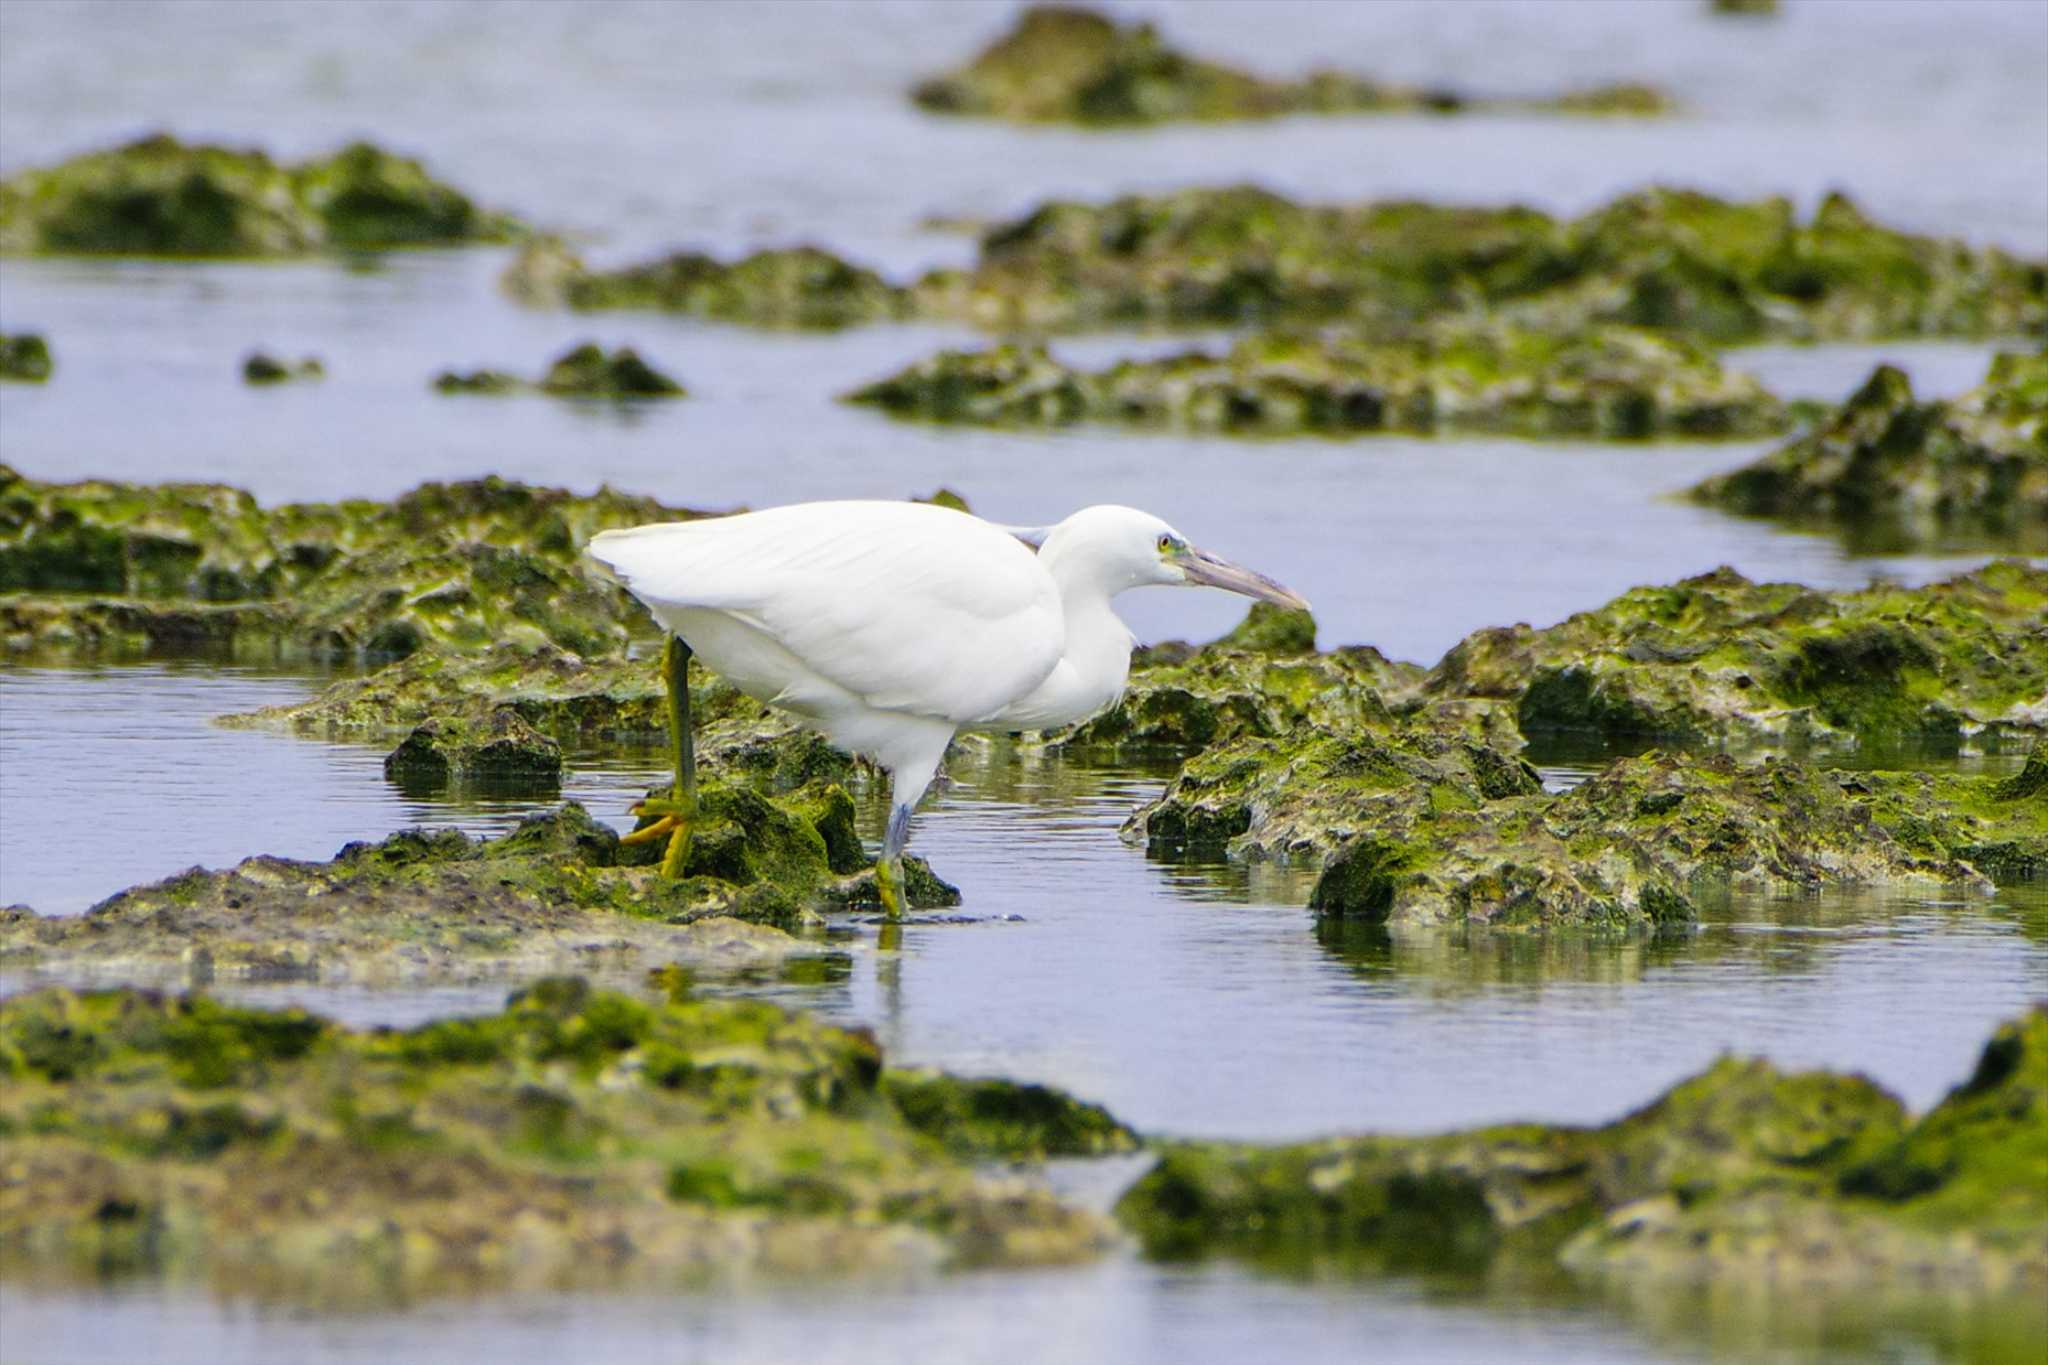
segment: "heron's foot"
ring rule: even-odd
[[[886,918],[893,920],[902,918],[905,908],[905,885],[903,868],[900,856],[884,856],[875,864],[876,884]]]
[[[648,843],[665,836],[668,842],[660,868],[662,876],[672,879],[680,878],[688,858],[691,824],[696,814],[695,802],[670,798],[649,797],[630,808],[630,813],[641,817],[654,816],[650,822],[621,837],[621,844]]]

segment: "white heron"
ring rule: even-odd
[[[680,876],[696,806],[687,678],[690,658],[698,656],[746,695],[795,714],[844,748],[869,756],[890,774],[892,806],[876,877],[885,912],[902,913],[902,855],[913,812],[958,731],[1033,731],[1083,720],[1116,701],[1127,682],[1133,635],[1110,606],[1117,593],[1145,585],[1211,586],[1300,610],[1308,604],[1274,580],[1196,548],[1162,519],[1125,506],[1089,506],[1049,528],[1009,528],[943,506],[875,501],[803,503],[720,518],[607,531],[593,537],[587,552],[641,600],[670,635],[664,658],[676,783],[671,799],[645,801],[637,810],[659,817],[637,837],[669,836],[663,871]]]

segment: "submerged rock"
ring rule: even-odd
[[[45,990],[0,1001],[0,1131],[8,1134],[9,1179],[0,1183],[0,1257],[95,1277],[112,1270],[262,1286],[280,1298],[334,1302],[481,1289],[684,1284],[764,1272],[855,1275],[959,1265],[1038,1265],[1093,1257],[1113,1240],[1104,1219],[1059,1203],[1038,1181],[977,1170],[977,1158],[1126,1146],[1130,1138],[1100,1111],[1047,1090],[1024,1104],[991,1104],[983,1083],[891,1074],[873,1040],[755,1001],[717,1001],[676,994],[653,1003],[552,976],[518,991],[500,1014],[443,1020],[404,1030],[351,1030],[304,1012],[240,1009],[197,995]],[[981,1107],[1001,1108],[1000,1123],[973,1122]]]
[[[596,343],[584,343],[559,356],[537,382],[529,383],[509,373],[487,369],[468,373],[442,372],[432,384],[441,393],[499,394],[536,391],[557,396],[619,399],[686,396],[684,387],[646,362],[631,348],[623,347],[608,354]]]
[[[507,240],[518,228],[513,219],[479,209],[466,195],[430,177],[419,163],[359,141],[327,157],[285,166],[259,151],[182,143],[165,133],[113,149],[82,155],[52,167],[24,171],[0,182],[0,253],[44,253],[249,257]]]
[[[908,316],[909,296],[874,272],[815,247],[761,250],[729,264],[696,252],[680,252],[654,261],[609,271],[592,271],[558,239],[542,239],[528,245],[508,269],[502,284],[517,300],[538,305],[565,305],[578,310],[653,309],[763,326],[836,327]]]
[[[254,352],[245,359],[242,366],[242,377],[249,385],[267,385],[299,380],[315,380],[325,377],[325,366],[318,357],[308,356],[295,363],[280,360],[266,353]]]
[[[1434,699],[1477,698],[1511,702],[1525,735],[1570,734],[1656,738],[1698,744],[1765,742],[1839,747],[1902,741],[2027,747],[2048,731],[2048,569],[2007,559],[1921,588],[1880,585],[1853,592],[1824,592],[1793,584],[1755,584],[1726,568],[1669,586],[1634,589],[1602,607],[1537,631],[1525,625],[1479,630],[1454,647],[1430,672],[1422,691]]]
[[[1879,367],[1861,388],[1812,432],[1740,469],[1710,479],[1690,490],[1692,499],[1741,513],[1834,530],[1860,549],[1892,551],[1987,543],[2018,552],[2048,553],[2048,354],[1998,356],[1982,385],[1952,400],[1916,401],[1904,373],[1888,365]]]
[[[1125,125],[1178,121],[1253,119],[1285,115],[1409,111],[1452,113],[1478,108],[1539,109],[1559,112],[1652,115],[1667,112],[1671,103],[1661,92],[1642,85],[1611,86],[1535,100],[1479,99],[1453,91],[1393,84],[1322,69],[1296,81],[1275,81],[1185,55],[1167,46],[1148,22],[1123,27],[1107,16],[1085,8],[1040,4],[1026,10],[1013,30],[960,70],[923,81],[911,93],[916,104],[935,112],[999,117],[1017,121]]]
[[[2010,336],[2048,327],[2048,269],[2000,251],[1902,233],[1871,222],[1846,197],[1830,196],[1807,222],[1782,198],[1741,203],[1676,189],[1641,190],[1570,221],[1521,207],[1475,208],[1392,201],[1343,206],[1305,205],[1248,185],[1126,197],[1098,204],[1055,201],[987,232],[972,269],[932,272],[915,287],[919,313],[1011,330],[1348,323],[1378,334],[1432,318],[1489,316],[1558,338],[1604,323],[1645,328],[1721,345],[1766,339],[1849,340],[1909,335]]]
[[[32,333],[0,334],[0,380],[39,383],[47,381],[53,371],[54,363],[47,343],[41,335]]]
[[[1765,1062],[1725,1059],[1631,1115],[1598,1128],[1509,1125],[1435,1137],[1356,1137],[1285,1146],[1176,1142],[1122,1199],[1115,1212],[1155,1257],[1203,1254],[1341,1256],[1354,1265],[1387,1270],[1483,1269],[1501,1257],[1555,1258],[1575,1275],[1626,1280],[1740,1282],[1796,1290],[1843,1283],[1918,1284],[1977,1291],[2038,1293],[2048,1279],[2048,1009],[2038,1008],[1993,1036],[1973,1077],[1915,1123],[1896,1099],[1863,1078],[1823,1072],[1785,1073]]]
[[[615,654],[652,623],[624,590],[582,561],[580,550],[596,530],[703,515],[605,489],[586,496],[498,479],[425,485],[392,502],[301,503],[265,508],[240,489],[202,484],[47,483],[0,466],[0,649],[88,654],[197,650],[239,657],[401,657],[427,646],[454,652],[478,651],[505,641],[528,648],[551,644],[593,655]]]
[[[1469,431],[1541,437],[1648,438],[1658,436],[1736,437],[1781,431],[1788,421],[1784,405],[1748,375],[1724,370],[1709,351],[1684,341],[1624,327],[1603,327],[1561,338],[1511,327],[1437,327],[1397,341],[1329,332],[1313,335],[1259,334],[1238,341],[1223,358],[1197,352],[1157,360],[1127,361],[1099,371],[1072,370],[1040,346],[1005,346],[982,352],[948,351],[847,396],[898,415],[991,425],[1062,425],[1079,422],[1162,425],[1254,435]]]

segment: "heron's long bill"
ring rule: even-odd
[[[1179,559],[1188,583],[1226,590],[1295,610],[1309,611],[1309,602],[1275,580],[1257,572],[1230,562],[1199,548],[1191,548]]]

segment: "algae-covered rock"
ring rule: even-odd
[[[1920,588],[1879,585],[1851,592],[1822,592],[1795,584],[1755,584],[1726,568],[1669,586],[1633,589],[1605,606],[1537,631],[1525,625],[1479,630],[1449,651],[1423,683],[1426,696],[1501,699],[1514,705],[1524,733],[1652,737],[1702,744],[1759,741],[1840,747],[1903,740],[2026,747],[2048,730],[2048,569],[2008,559]]]
[[[362,250],[506,240],[518,227],[510,218],[481,210],[467,196],[429,176],[419,163],[359,141],[328,157],[286,166],[258,151],[182,143],[165,133],[113,149],[82,155],[52,167],[23,171],[0,183],[0,252],[191,256],[289,256],[325,250]]]
[[[0,380],[36,383],[46,382],[55,368],[47,342],[39,333],[0,334]]]
[[[686,396],[684,387],[648,363],[628,346],[609,353],[595,343],[582,343],[557,358],[537,382],[529,383],[505,372],[486,369],[467,373],[448,371],[437,376],[432,385],[437,392],[452,394],[505,394],[523,392],[539,392],[557,396],[618,399]]]
[[[240,1009],[197,995],[45,990],[0,1001],[0,1131],[7,1135],[8,1180],[0,1181],[0,1258],[94,1277],[113,1270],[263,1287],[279,1298],[333,1302],[480,1289],[685,1284],[764,1272],[816,1275],[1066,1262],[1099,1254],[1111,1239],[1104,1219],[1066,1206],[1029,1177],[977,1171],[976,1128],[955,1123],[941,1142],[904,1114],[874,1041],[755,1001],[642,998],[592,989],[577,977],[549,977],[513,995],[501,1013],[393,1030],[351,1030],[303,1012]],[[1053,1148],[1084,1106],[1057,1096],[1014,1113],[1022,1129],[997,1129],[1004,1155],[1031,1141]]]
[[[762,326],[833,328],[908,316],[909,295],[874,272],[813,246],[762,250],[728,263],[697,252],[680,252],[653,261],[609,271],[594,271],[557,239],[541,239],[526,246],[508,269],[502,284],[519,301],[585,310],[652,309]]]
[[[1420,717],[1382,728],[1333,733],[1309,727],[1278,739],[1243,738],[1191,757],[1161,796],[1133,813],[1124,834],[1162,856],[1223,853],[1242,858],[1309,857],[1321,869],[1308,901],[1317,913],[1403,926],[1476,925],[1505,929],[1670,927],[1693,921],[1702,892],[1804,892],[1835,885],[1914,885],[1987,891],[1991,875],[2005,880],[2037,875],[2048,852],[2048,803],[2032,798],[2026,779],[1819,771],[1786,759],[1745,766],[1722,754],[1702,757],[1656,752],[1617,760],[1569,792],[1545,793],[1534,772],[1505,747]]]
[[[442,716],[432,717],[418,725],[384,761],[385,776],[409,789],[431,790],[450,785],[486,787],[499,791],[550,792],[559,787],[562,769],[561,747],[555,740],[538,732],[510,706],[495,707],[481,723]]]
[[[1482,208],[1393,201],[1341,206],[1305,205],[1251,186],[1125,197],[1099,204],[1055,201],[988,231],[972,269],[933,272],[915,286],[919,313],[1007,329],[1351,323],[1376,334],[1437,317],[1494,315],[1558,338],[1601,324],[1632,325],[1721,345],[1763,339],[1849,340],[1911,335],[2009,336],[2048,326],[2048,272],[2041,261],[1886,229],[1837,194],[1804,221],[1783,198],[1740,203],[1673,188],[1642,190],[1570,221],[1518,206]]]
[[[1040,346],[1005,346],[981,352],[947,351],[847,396],[901,416],[992,425],[1062,425],[1079,422],[1160,425],[1252,435],[1467,431],[1542,437],[1648,438],[1657,436],[1742,437],[1784,430],[1788,420],[1784,405],[1749,375],[1724,370],[1710,352],[1689,342],[1610,325],[1559,337],[1508,327],[1439,326],[1401,339],[1373,339],[1327,331],[1315,335],[1257,334],[1238,341],[1223,358],[1197,352],[1086,371],[1065,367]]]
[[[1776,16],[1780,11],[1780,0],[1708,0],[1708,8],[1712,14],[1732,16],[1767,17]]]
[[[614,653],[652,624],[624,590],[582,562],[580,549],[598,529],[703,515],[607,489],[584,496],[497,479],[425,485],[392,502],[300,503],[264,508],[244,491],[215,484],[43,483],[0,465],[0,647],[100,655],[194,648],[246,658],[404,656],[426,646],[466,653],[506,642],[530,648],[549,643],[595,656]]]
[[[2026,553],[2048,552],[2048,354],[1998,356],[1982,385],[1952,400],[1916,401],[1904,373],[1884,365],[1812,432],[1742,468],[1710,479],[1690,490],[1692,499],[1743,514],[1773,517],[1798,526],[1832,529],[1861,550],[1929,549],[1982,543]]]
[[[1192,120],[1239,120],[1287,115],[1407,111],[1453,113],[1475,108],[1545,109],[1560,112],[1650,115],[1669,111],[1669,100],[1659,92],[1641,85],[1604,87],[1542,100],[1480,99],[1449,90],[1398,85],[1323,69],[1296,80],[1271,80],[1183,54],[1167,46],[1150,24],[1121,25],[1094,10],[1060,5],[1035,5],[1025,11],[1014,28],[962,69],[920,82],[911,93],[917,105],[937,113],[989,116],[1027,122],[1064,122],[1108,126]]]
[[[723,915],[787,929],[809,917],[811,908],[838,905],[843,879],[868,865],[853,826],[853,806],[842,788],[820,782],[789,794],[769,794],[706,777],[683,878],[660,876],[661,844],[627,844],[575,802],[529,818],[504,836],[476,841],[454,830],[401,832],[378,843],[353,843],[325,864],[258,856],[222,872],[197,869],[119,893],[81,916],[41,916],[18,910],[0,922],[0,964],[101,974],[169,964],[199,965],[219,975],[304,977],[325,980],[371,977],[432,978],[491,975],[567,961],[637,959],[688,943],[638,924],[682,925]],[[913,887],[909,900],[920,908],[957,902]]]
[[[1558,1260],[1574,1274],[1595,1277],[1740,1281],[1789,1289],[1822,1285],[1932,1283],[1967,1290],[2037,1292],[2048,1280],[2048,1009],[2038,1008],[1994,1036],[1973,1079],[1915,1124],[1896,1099],[1861,1077],[1780,1071],[1767,1063],[1726,1058],[1630,1116],[1598,1128],[1510,1125],[1431,1137],[1355,1137],[1273,1148],[1221,1143],[1168,1143],[1157,1166],[1127,1192],[1115,1212],[1152,1255],[1325,1256],[1373,1270],[1481,1269],[1505,1255]]]
[[[245,383],[256,386],[272,385],[297,380],[315,380],[325,377],[325,366],[317,357],[307,356],[296,362],[284,361],[263,352],[254,352],[245,358],[242,367],[242,376]]]
[[[1138,1137],[1102,1107],[1082,1102],[1049,1087],[994,1078],[961,1078],[930,1070],[891,1069],[882,1077],[882,1088],[911,1127],[966,1155],[994,1155],[1016,1160],[1098,1156],[1134,1150]]]

